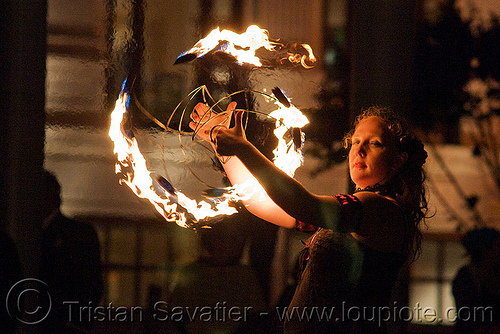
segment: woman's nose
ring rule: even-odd
[[[361,145],[357,145],[355,153],[356,155],[360,155],[361,157],[365,157],[366,155],[366,153],[365,146],[360,144]]]

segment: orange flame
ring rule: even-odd
[[[123,125],[128,105],[129,97],[124,85],[111,116],[111,122],[108,135],[114,143],[114,152],[117,156],[116,173],[121,175],[120,183],[124,183],[140,198],[148,199],[158,212],[164,217],[167,222],[174,222],[183,227],[193,227],[192,223],[197,223],[205,219],[222,215],[230,215],[238,212],[232,204],[237,201],[249,199],[256,194],[260,194],[259,198],[263,198],[265,193],[262,187],[254,177],[242,184],[221,189],[221,194],[210,202],[190,199],[179,190],[175,189],[166,189],[162,182],[152,178],[151,173],[148,169],[146,160],[140,151],[137,140],[132,135],[128,135]],[[303,164],[303,155],[302,148],[305,138],[304,134],[299,130],[309,122],[306,117],[294,106],[290,102],[279,89],[275,88],[273,92],[276,98],[277,109],[268,115],[276,120],[276,128],[274,132],[278,140],[278,144],[274,152],[274,164],[293,178],[296,169]],[[201,40],[191,49],[177,59],[188,56],[187,60],[201,57],[217,47],[223,47],[223,52],[233,55],[240,64],[245,63],[262,66],[261,62],[255,54],[256,50],[263,47],[272,52],[280,43],[269,41],[268,31],[253,25],[248,27],[245,33],[237,34],[228,30],[215,29],[205,38]],[[306,64],[316,62],[311,48],[306,44],[302,44],[308,55],[289,53],[288,60],[293,63],[300,63],[307,68],[312,67]]]
[[[224,214],[228,215],[238,212],[232,205],[231,207],[231,202],[242,198],[233,191],[228,190],[228,193],[221,196],[215,208],[211,203],[204,201],[197,202],[191,199],[178,190],[175,190],[175,197],[164,189],[156,185],[147,166],[146,161],[139,149],[138,143],[135,137],[130,138],[125,131],[123,127],[124,117],[127,111],[127,101],[129,97],[127,93],[122,92],[116,102],[115,107],[111,115],[111,122],[108,135],[114,143],[114,151],[118,160],[115,171],[123,175],[120,181],[124,183],[140,198],[148,199],[159,213],[169,222],[175,222],[180,226],[185,227],[189,227],[186,215],[189,215],[191,220],[196,221]]]
[[[166,189],[151,177],[152,173],[148,170],[146,160],[140,151],[137,140],[124,129],[123,125],[127,111],[127,104],[130,96],[126,93],[122,92],[116,102],[115,107],[111,115],[111,122],[108,134],[114,145],[114,152],[117,157],[115,172],[121,175],[120,183],[124,183],[140,198],[148,199],[154,207],[164,218],[168,222],[174,222],[183,227],[190,227],[188,221],[196,223],[207,218],[223,215],[230,215],[237,212],[232,203],[241,200],[245,200],[260,192],[260,199],[265,191],[255,178],[249,179],[245,183],[231,187],[223,188],[222,194],[214,199],[212,203],[190,199],[179,190],[175,189]],[[278,140],[278,145],[274,152],[275,156],[274,161],[275,165],[289,175],[293,177],[295,170],[303,163],[302,146],[305,137],[301,132],[299,144],[294,143],[293,136],[289,134],[291,129],[303,127],[309,120],[294,106],[290,102],[289,107],[285,107],[282,102],[276,101],[278,108],[269,115],[276,119],[276,128],[274,132]]]
[[[234,56],[239,64],[248,63],[259,67],[263,65],[260,60],[256,55],[256,51],[262,47],[269,51],[276,51],[277,47],[283,47],[282,43],[270,41],[268,31],[255,25],[250,25],[244,33],[238,34],[232,31],[226,29],[221,31],[219,27],[214,29],[204,38],[200,40],[189,50],[180,55],[175,63],[179,63],[197,58],[202,57],[211,51],[219,49],[225,53]],[[288,52],[288,56],[282,59],[286,59],[293,64],[300,64],[306,68],[312,68],[310,64],[314,64],[316,60],[311,47],[307,44],[300,44],[308,54],[306,55],[293,52]]]
[[[276,119],[276,126],[274,133],[278,141],[277,146],[273,152],[274,154],[274,164],[279,168],[293,178],[296,169],[303,164],[303,157],[302,146],[305,140],[305,134],[299,130],[295,135],[294,130],[299,129],[309,123],[307,117],[298,109],[294,106],[286,107],[277,101],[278,109],[270,113],[270,116]],[[293,136],[299,136],[297,144],[297,139]]]

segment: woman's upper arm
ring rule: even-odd
[[[339,195],[331,196],[311,195],[307,198],[303,199],[306,209],[296,216],[301,223],[317,227],[325,228],[340,232],[351,232],[355,231],[361,220],[362,214],[361,202],[354,195]],[[308,226],[306,229],[310,229]]]

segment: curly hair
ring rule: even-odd
[[[426,176],[423,166],[427,157],[427,153],[422,142],[418,138],[411,134],[409,127],[405,121],[394,113],[391,109],[386,107],[372,106],[362,111],[360,115],[355,120],[353,128],[344,138],[344,147],[348,149],[350,148],[352,136],[358,124],[363,120],[372,116],[380,117],[383,121],[388,131],[393,135],[396,140],[399,151],[407,153],[408,157],[406,161],[392,178],[390,182],[391,188],[407,219],[408,224],[407,229],[408,244],[406,251],[411,261],[415,260],[421,252],[421,247],[422,233],[419,227],[422,220],[427,217],[428,207],[425,182]]]

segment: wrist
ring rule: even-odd
[[[246,139],[236,144],[234,148],[234,155],[241,159],[242,157],[247,156],[249,152],[253,150],[257,150],[254,145],[247,140]]]

